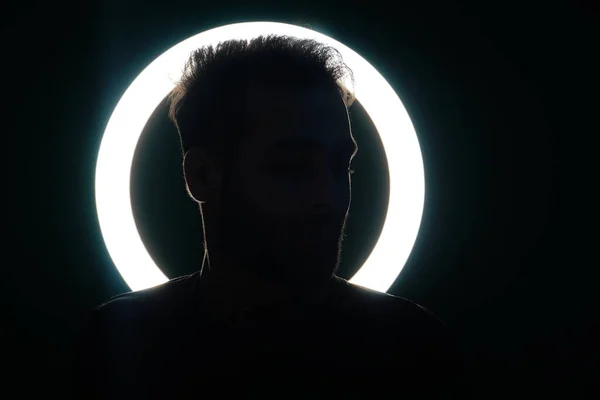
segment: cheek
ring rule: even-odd
[[[282,248],[285,243],[289,241],[289,233],[292,229],[293,224],[292,220],[294,213],[294,207],[290,198],[277,189],[263,183],[255,186],[249,193],[249,197],[247,200],[249,216],[247,220],[251,226],[250,230],[254,233],[255,239],[270,248]]]
[[[261,176],[256,180],[257,184],[252,191],[253,202],[258,210],[262,210],[264,214],[270,215],[276,218],[283,218],[297,212],[301,208],[303,192],[305,194],[306,189],[297,184],[292,184],[276,181],[267,177]]]
[[[302,214],[307,203],[311,201],[311,196],[306,194],[311,192],[310,187],[305,184],[299,183],[278,181],[262,177],[256,181],[260,183],[252,191],[253,203],[258,210],[262,210],[263,213],[284,220],[288,217],[298,214]],[[332,193],[334,204],[331,204],[340,212],[346,213],[350,205],[351,197],[351,188],[348,180],[341,180],[336,183]]]
[[[286,190],[282,190],[282,188],[275,185],[269,185],[264,187],[257,205],[264,214],[282,222],[288,219],[293,215],[299,212],[301,204],[301,197],[299,191],[295,192]]]

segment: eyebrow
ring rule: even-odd
[[[318,149],[319,147],[318,143],[309,138],[303,137],[290,137],[279,140],[266,151],[270,154],[282,151],[308,151]],[[355,156],[358,151],[358,147],[357,142],[353,139],[344,142],[340,149],[343,153],[351,156],[351,158]]]

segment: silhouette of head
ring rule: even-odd
[[[205,247],[210,258],[215,253],[233,255],[242,266],[261,276],[294,285],[311,285],[325,281],[335,273],[339,265],[345,226],[351,198],[351,177],[350,164],[358,148],[351,133],[348,108],[355,99],[340,81],[347,76],[352,83],[352,73],[336,50],[316,41],[269,34],[250,40],[233,40],[195,50],[186,64],[182,79],[170,95],[170,117],[178,129],[184,156],[184,174],[189,195],[199,203],[205,230]]]

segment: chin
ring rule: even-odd
[[[339,254],[339,246],[320,247],[320,246],[297,248],[295,246],[291,248],[289,246],[285,252],[277,251],[274,255],[274,259],[281,260],[275,263],[277,269],[284,265],[286,270],[282,275],[288,279],[305,280],[311,282],[318,282],[329,279],[336,271],[340,261]],[[284,249],[283,245],[280,249]]]
[[[337,264],[334,260],[333,262],[312,264],[313,269],[312,270],[308,268],[299,269],[299,273],[304,275],[306,280],[318,284],[326,281],[331,278],[334,273],[336,269]]]

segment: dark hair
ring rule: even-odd
[[[168,96],[169,114],[179,133],[183,153],[196,145],[220,156],[243,132],[241,118],[242,110],[235,105],[241,90],[252,84],[290,88],[316,85],[336,87],[347,108],[354,102],[354,96],[342,83],[343,78],[348,78],[354,83],[352,72],[342,59],[341,55],[336,49],[313,40],[277,35],[267,35],[248,40],[231,40],[219,43],[215,46],[206,46],[193,51],[184,68],[182,78]]]

